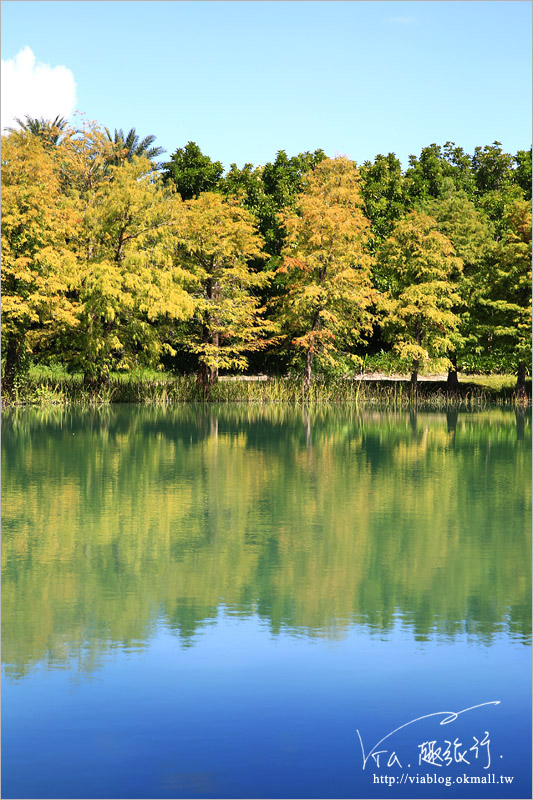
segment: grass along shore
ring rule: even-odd
[[[359,375],[353,378],[315,379],[307,395],[303,394],[301,378],[256,376],[222,376],[207,394],[203,394],[197,385],[195,376],[176,376],[149,370],[127,374],[113,373],[107,386],[91,391],[83,384],[82,375],[76,374],[70,375],[60,368],[32,367],[26,377],[17,385],[9,396],[2,395],[2,407],[29,405],[104,405],[114,403],[168,404],[194,402],[228,403],[287,403],[292,405],[349,403],[376,408],[407,408],[415,404],[420,409],[441,409],[450,408],[477,409],[492,405],[528,405],[531,401],[531,379],[526,380],[527,398],[519,397],[516,392],[516,377],[511,375],[459,375],[460,393],[448,393],[445,375],[422,375],[413,394],[408,376],[374,373]]]

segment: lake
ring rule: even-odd
[[[114,406],[91,410],[43,408],[5,411],[2,424],[3,798],[335,798],[531,798],[531,412],[496,410],[473,413],[382,413],[343,407],[311,412],[280,407],[190,405],[179,407]]]

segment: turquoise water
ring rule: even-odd
[[[531,797],[531,501],[531,415],[499,410],[474,414],[387,414],[342,408],[312,413],[273,407],[207,407],[155,408],[120,406],[91,411],[48,409],[5,412],[2,429],[3,569],[3,796],[32,798],[313,797]],[[471,708],[446,725],[441,713]],[[373,748],[388,733],[418,718]]]

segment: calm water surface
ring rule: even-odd
[[[270,407],[153,408],[126,406],[93,411],[23,410],[4,414],[2,446],[3,578],[3,798],[355,798],[434,797],[525,798],[531,796],[531,681],[531,415],[497,411],[474,414],[379,414],[340,409],[311,413]],[[425,715],[461,710],[491,702],[441,725],[446,715],[426,717],[384,739],[396,728]]]

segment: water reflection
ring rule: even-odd
[[[77,659],[81,671],[96,671],[103,653],[114,647],[137,649],[144,647],[161,623],[187,646],[223,612],[242,618],[257,615],[275,636],[281,630],[309,637],[342,638],[354,624],[383,636],[399,621],[419,640],[467,633],[488,646],[498,633],[530,642],[530,413],[506,412],[427,414],[360,413],[347,409],[312,412],[274,407],[207,407],[151,408],[126,406],[87,411],[53,409],[16,411],[4,414],[2,447],[3,505],[3,656],[8,676],[23,676],[38,660],[55,667]]]

